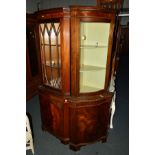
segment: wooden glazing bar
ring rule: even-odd
[[[44,43],[45,45],[45,35],[44,37],[45,33],[45,25],[47,24],[44,24],[44,29],[42,33],[43,39],[43,51],[44,61],[43,65],[44,63],[44,67],[45,75],[46,83],[49,83],[47,76],[46,65],[46,61],[45,48]]]
[[[50,62],[50,66],[52,66],[52,54],[51,41],[51,34],[52,28],[51,26],[49,31],[48,29],[48,25],[46,28],[47,28],[49,43],[49,52]],[[50,67],[51,73],[51,80],[53,80],[53,69],[54,68]],[[51,24],[51,23],[50,22],[50,24]]]
[[[57,34],[56,37],[56,45],[57,55],[58,61],[58,65],[60,68],[59,57],[60,57],[59,54],[58,39],[59,31],[60,25],[60,23],[58,29],[56,33]],[[58,69],[58,76],[60,79],[60,69]]]
[[[43,28],[43,31],[40,24],[40,31],[42,38],[43,44],[42,42],[43,45],[41,45],[41,52],[43,63],[42,62],[43,74],[43,80],[46,82],[48,82],[46,71],[46,67],[45,64],[46,60],[45,55],[45,46],[44,46],[45,41],[44,34],[45,28]]]

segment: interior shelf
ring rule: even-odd
[[[50,65],[50,61],[46,61],[46,66],[54,68],[60,68],[62,66],[59,64],[60,65],[54,64],[51,63]]]
[[[91,71],[95,71],[107,69],[104,67],[95,66],[87,65],[82,65],[80,69],[80,72]]]
[[[60,45],[52,44],[40,44],[43,46],[56,46],[60,47]]]
[[[107,48],[107,46],[105,45],[101,45],[95,44],[97,45],[81,45],[80,48],[82,48],[86,49],[87,47],[87,49],[100,48]]]
[[[101,88],[91,87],[92,86],[81,85],[80,88],[80,92],[84,93],[87,92],[95,92],[101,90]]]

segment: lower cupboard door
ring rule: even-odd
[[[71,142],[75,144],[82,143],[87,143],[99,140],[100,139],[105,139],[107,135],[108,124],[109,120],[109,102],[104,102],[96,105],[94,104],[91,106],[86,104],[82,106],[76,106],[76,108],[75,110],[72,106],[70,110],[71,117],[70,121],[71,135]]]

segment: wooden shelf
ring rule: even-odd
[[[57,69],[62,68],[60,66],[52,65],[53,66],[47,65],[44,66],[52,68]]]
[[[82,93],[91,92],[95,92],[101,90],[101,88],[98,88],[84,85],[80,85],[80,92]]]
[[[107,46],[105,45],[81,45],[80,48],[85,48],[83,49],[89,48],[87,49],[100,48],[107,48]]]
[[[56,46],[60,47],[62,45],[50,44],[40,44],[43,46]]]
[[[45,65],[43,62],[43,65],[53,68],[57,68],[55,69],[60,68],[61,68],[61,66],[59,63],[59,67],[57,64],[50,64],[49,60],[48,62],[47,60]]]
[[[95,66],[86,65],[82,65],[80,69],[80,72],[90,71],[94,71],[105,70],[107,68],[103,67]]]

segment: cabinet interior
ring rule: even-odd
[[[108,45],[109,35],[110,23],[96,22],[81,22],[80,27],[80,93],[91,92],[100,91],[98,90],[104,89],[106,73],[107,56],[108,52]]]

